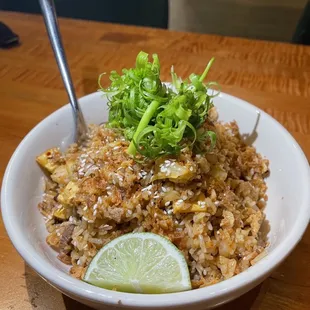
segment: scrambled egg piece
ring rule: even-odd
[[[55,182],[59,184],[66,184],[70,181],[74,171],[75,162],[71,160],[72,161],[68,160],[65,165],[61,165],[56,168],[51,175],[51,179]]]
[[[53,216],[54,214],[54,218],[55,217],[62,220],[66,220],[68,218],[67,213],[64,207],[62,207],[58,209],[54,212]]]
[[[198,197],[196,201],[190,204],[191,203],[186,203],[182,201],[179,200],[173,203],[173,212],[174,214],[181,213],[202,212],[207,212],[209,207],[213,205],[213,203],[209,197],[206,198],[204,194],[201,193]]]
[[[73,175],[75,167],[75,161],[73,160],[67,160],[66,163],[66,167],[69,177],[71,177]]]
[[[79,190],[79,188],[75,182],[71,181],[70,181],[63,190],[62,193],[59,194],[57,199],[58,201],[59,202],[64,205],[70,205],[71,200],[73,199]]]
[[[48,172],[53,173],[58,166],[59,166],[55,160],[55,158],[60,157],[61,155],[59,148],[52,148],[50,149],[49,149],[43,153],[41,155],[37,156],[36,160],[42,167],[48,171]]]
[[[156,161],[155,166],[155,172],[152,181],[163,179],[168,179],[172,182],[177,183],[185,183],[189,181],[194,178],[196,169],[192,165],[188,163],[178,162],[174,160],[161,158]]]
[[[55,182],[59,184],[67,184],[69,181],[69,177],[68,172],[65,165],[61,165],[57,167],[51,175],[51,179]]]

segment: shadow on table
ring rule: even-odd
[[[93,310],[93,308],[91,308],[76,301],[64,295],[62,295],[62,297],[64,302],[65,308],[63,309],[70,310]]]
[[[29,301],[33,309],[38,310],[38,309],[51,310],[57,309],[60,310],[91,310],[93,309],[80,303],[60,293],[52,287],[32,270],[29,266],[25,264],[25,272],[23,276],[25,277],[27,290],[28,291]],[[242,305],[242,309],[246,310],[251,309],[258,309],[253,305],[257,303],[261,290],[262,285],[260,285],[244,295],[233,301],[216,309],[221,310],[228,310],[236,308]]]
[[[229,310],[237,308],[244,310],[251,310],[249,309],[255,310],[254,304],[260,292],[261,286],[263,285],[260,285],[255,288],[246,294],[231,302],[215,309],[220,310]],[[64,302],[67,310],[94,310],[91,308],[83,305],[75,301],[68,297],[63,295]],[[242,305],[242,308],[240,308],[240,305]],[[190,307],[189,310],[191,310]]]

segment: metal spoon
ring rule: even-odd
[[[79,104],[76,96],[73,84],[64,49],[62,42],[58,24],[54,1],[52,0],[39,0],[44,19],[45,24],[48,34],[61,75],[73,112],[75,125],[75,140],[79,145],[84,141],[87,135],[87,127]]]

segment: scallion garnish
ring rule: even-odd
[[[127,152],[135,157],[137,152],[146,157],[153,159],[165,155],[176,155],[186,146],[194,147],[195,151],[200,151],[203,143],[209,145],[209,149],[213,148],[216,142],[216,134],[212,131],[204,130],[202,126],[206,120],[208,112],[213,105],[212,100],[213,96],[208,94],[208,87],[218,85],[214,82],[203,83],[215,58],[210,60],[202,75],[191,74],[188,81],[183,81],[177,76],[172,66],[171,72],[172,82],[169,87],[160,80],[160,63],[157,55],[153,54],[153,62],[149,62],[147,53],[141,51],[136,58],[136,67],[129,69],[122,69],[122,76],[113,70],[110,75],[111,85],[105,90],[101,85],[99,76],[99,87],[107,95],[109,108],[109,116],[108,127],[122,129],[126,139],[131,142]]]

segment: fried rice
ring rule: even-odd
[[[100,248],[118,236],[132,232],[151,232],[167,237],[184,255],[188,264],[193,288],[204,287],[232,277],[247,269],[266,254],[267,240],[261,228],[265,217],[263,211],[267,201],[265,177],[268,173],[268,161],[255,151],[255,147],[244,144],[236,122],[224,123],[216,121],[216,111],[212,108],[207,126],[216,132],[217,142],[213,151],[205,154],[195,154],[187,147],[177,156],[162,157],[156,160],[137,161],[126,153],[129,144],[120,132],[102,125],[90,125],[88,142],[84,146],[72,145],[63,154],[56,148],[44,152],[50,166],[43,165],[38,156],[38,161],[48,172],[43,198],[38,207],[45,219],[48,232],[47,243],[59,253],[58,257],[63,263],[71,265],[70,273],[81,280],[89,264]]]

